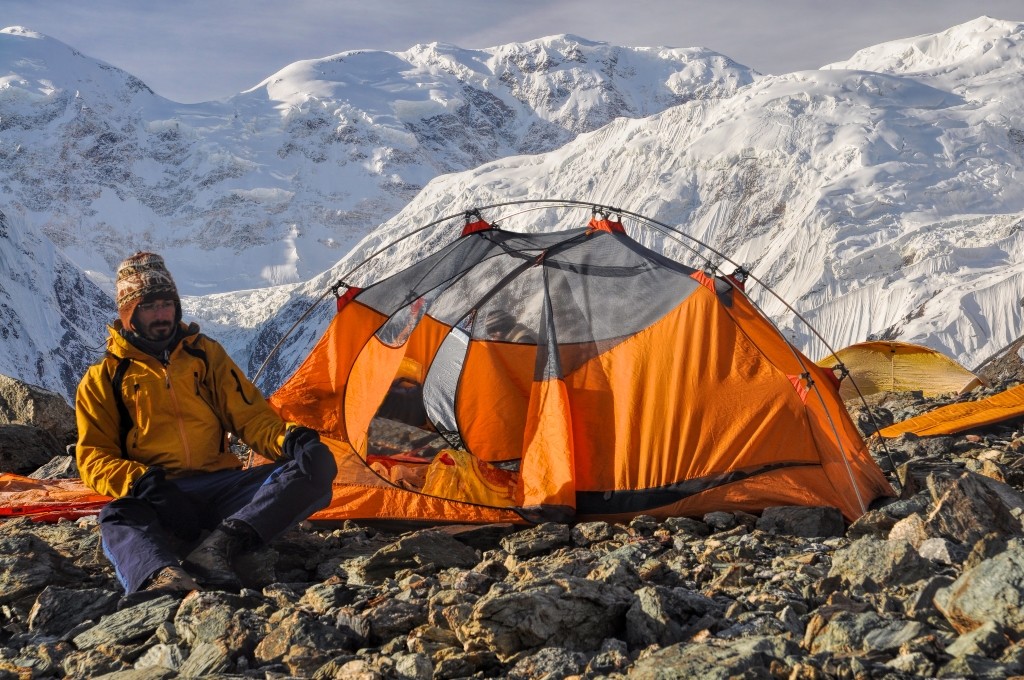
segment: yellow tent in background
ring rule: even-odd
[[[964,393],[984,383],[979,377],[955,361],[935,350],[927,347],[908,343],[891,341],[872,341],[851,345],[818,361],[819,366],[831,368],[841,363],[845,366],[853,380],[846,379],[841,382],[840,395],[845,400],[858,398],[858,390],[865,396],[881,392],[921,391],[927,397],[951,392]]]

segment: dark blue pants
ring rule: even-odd
[[[311,457],[311,474],[305,475],[294,461],[281,461],[244,470],[229,470],[202,474],[171,480],[194,501],[207,529],[212,529],[225,519],[240,520],[254,529],[265,544],[330,503],[332,483],[337,472],[333,457],[327,454]],[[149,502],[129,496],[109,502],[100,513],[99,520],[103,548],[127,594],[139,590],[146,579],[163,567],[180,564],[181,558],[176,551],[183,542],[174,537],[174,527],[162,526]]]

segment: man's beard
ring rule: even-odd
[[[174,322],[155,322],[139,333],[145,338],[151,341],[160,342],[168,340],[172,335],[174,328]]]

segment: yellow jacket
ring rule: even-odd
[[[224,436],[230,431],[267,458],[276,459],[281,456],[281,444],[287,426],[217,342],[199,333],[197,324],[182,325],[185,336],[171,351],[166,366],[161,360],[137,348],[120,335],[120,320],[110,330],[105,358],[89,368],[78,386],[76,397],[76,417],[79,435],[75,454],[82,481],[96,492],[118,498],[127,495],[134,481],[151,465],[163,466],[169,478],[241,467],[241,462],[228,448]],[[122,453],[120,419],[112,378],[121,359],[129,359],[121,384],[121,395],[131,421]]]

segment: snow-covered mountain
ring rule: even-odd
[[[136,79],[24,28],[0,32],[0,65],[12,75],[0,80],[0,206],[30,241],[41,231],[106,290],[115,262],[138,246],[165,253],[186,297],[186,316],[197,317],[253,373],[286,331],[332,283],[367,253],[440,216],[491,203],[554,197],[610,205],[677,226],[753,272],[752,295],[812,357],[825,349],[758,281],[782,296],[836,348],[870,337],[896,337],[942,349],[970,367],[1021,334],[1022,256],[1024,121],[1021,116],[1024,63],[1024,24],[981,18],[942,33],[868,47],[844,63],[766,78],[708,50],[632,50],[565,36],[477,51],[430,44],[401,53],[361,52],[293,64],[248,91],[224,101],[185,106],[162,100]],[[328,319],[332,305],[322,304],[290,334],[259,382],[270,390],[304,357]],[[69,394],[69,381],[93,357],[41,358],[32,366],[4,351],[0,371]],[[506,211],[484,216],[521,230],[580,225],[590,216],[579,210]],[[425,232],[388,251],[364,277],[417,256],[430,238]],[[664,246],[697,266],[717,255],[692,255],[669,241]],[[646,242],[659,238],[627,218],[626,228]],[[60,335],[52,329],[38,334],[57,347]],[[4,262],[15,254],[6,239],[0,245]]]
[[[82,374],[83,362],[101,355],[104,348],[105,327],[117,312],[111,296],[94,283],[44,236],[26,227],[22,221],[0,213],[0,347],[4,374],[54,389],[70,397],[66,387],[76,385]]]
[[[368,231],[396,213],[437,174],[465,170],[508,155],[550,151],[621,116],[645,116],[694,99],[726,96],[754,80],[754,72],[706,49],[627,49],[565,35],[475,52],[438,44],[416,46],[406,52],[359,51],[291,64],[249,90],[222,101],[184,105],[161,98],[133,76],[81,54],[60,42],[22,28],[0,30],[0,167],[4,210],[21,212],[83,268],[102,278],[125,256],[141,246],[158,249],[173,267],[183,293],[201,295],[305,280],[337,262]]]

